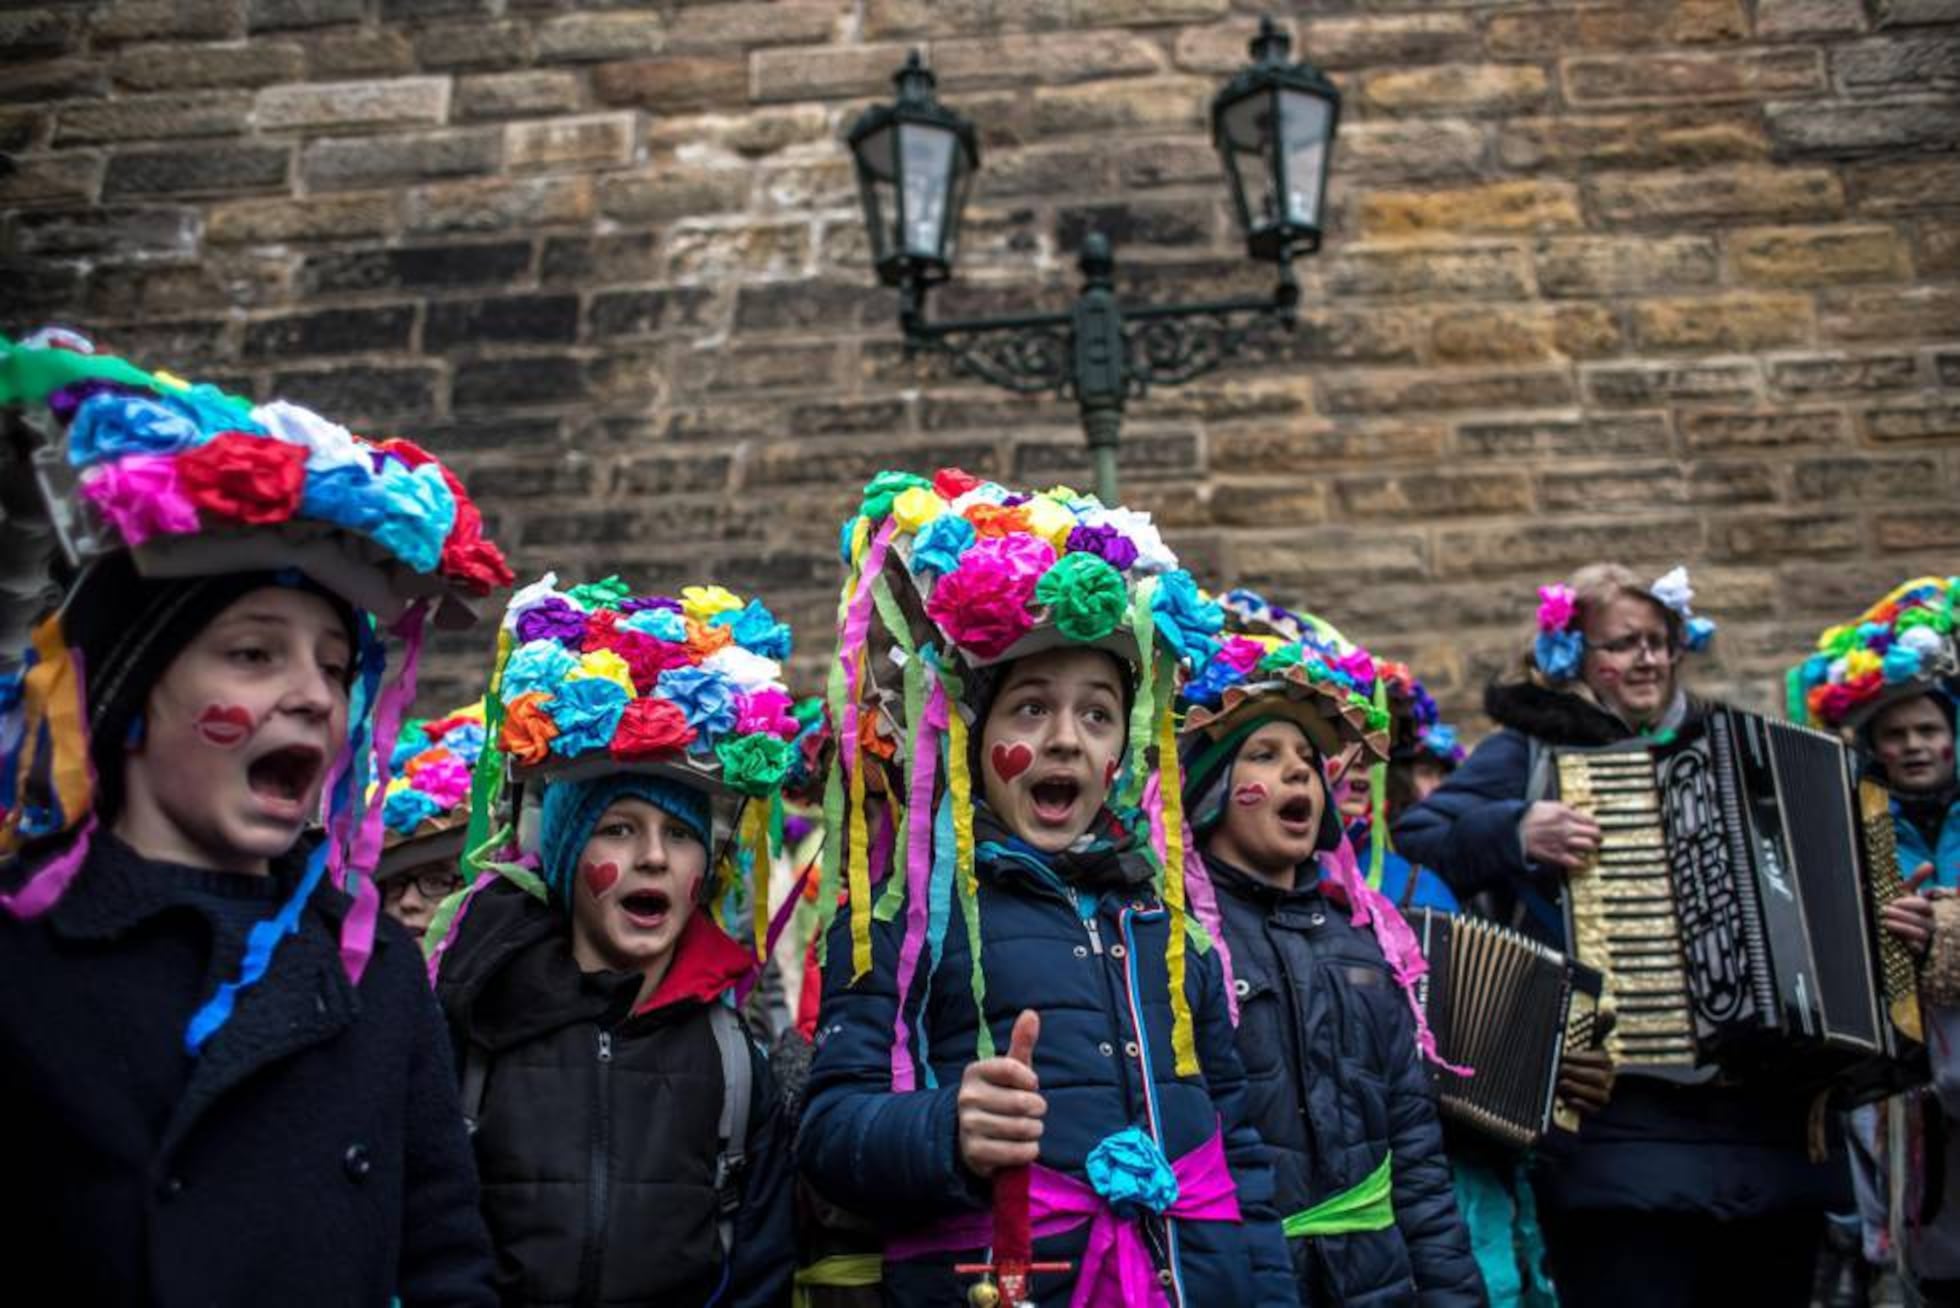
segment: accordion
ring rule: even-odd
[[[1535,1143],[1555,1123],[1574,1128],[1554,1100],[1559,1063],[1567,1044],[1591,1046],[1593,1012],[1601,981],[1598,973],[1514,931],[1491,922],[1420,909],[1408,916],[1429,967],[1417,991],[1442,1061],[1471,1069],[1471,1076],[1435,1067],[1439,1111],[1448,1118],[1522,1148]]]
[[[1856,778],[1855,756],[1835,738],[1806,728],[1723,707],[1712,712],[1700,732],[1669,744],[1559,753],[1556,760],[1560,801],[1593,817],[1602,829],[1601,849],[1565,883],[1565,914],[1570,952],[1603,974],[1602,1000],[1618,1017],[1606,1045],[1621,1070],[1698,1080],[1710,1064],[1761,1071],[1768,1066],[1814,1082],[1885,1081],[1920,1041],[1914,967],[1903,946],[1878,929],[1878,908],[1902,892],[1885,792]]]

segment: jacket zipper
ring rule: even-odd
[[[590,1144],[587,1218],[578,1297],[580,1303],[590,1305],[600,1302],[603,1252],[609,1204],[610,1069],[612,1064],[612,1033],[601,1028],[597,1036],[597,1061],[596,1090]]]
[[[1093,956],[1100,961],[1095,965],[1105,990],[1106,1010],[1112,1020],[1109,1032],[1112,1038],[1111,1053],[1119,1070],[1126,1111],[1133,1111],[1133,1094],[1128,1056],[1124,1053],[1123,1023],[1121,1015],[1127,1008],[1127,1001],[1114,990],[1109,973],[1109,963],[1100,937],[1098,905],[1087,915],[1083,915],[1080,897],[1075,887],[1066,887],[1067,896],[1072,908],[1085,930]]]

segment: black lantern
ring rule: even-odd
[[[1341,98],[1333,83],[1309,64],[1289,62],[1290,38],[1267,17],[1249,47],[1254,63],[1236,75],[1214,99],[1212,113],[1214,140],[1231,184],[1236,213],[1252,257],[1284,263],[1295,254],[1320,248],[1326,180]]]
[[[959,221],[971,179],[979,163],[976,137],[970,122],[938,103],[933,94],[935,79],[914,50],[894,79],[899,94],[895,104],[871,107],[848,132],[875,267],[885,285],[930,284],[946,280],[953,260]]]

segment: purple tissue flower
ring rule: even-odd
[[[650,610],[661,610],[679,613],[684,610],[679,600],[670,597],[658,596],[632,596],[621,602],[618,607],[619,612],[624,615]]]
[[[585,615],[563,598],[552,595],[518,616],[516,631],[520,643],[542,640],[555,640],[575,650],[582,646],[585,626]]]
[[[1120,572],[1125,571],[1137,560],[1138,552],[1133,543],[1117,528],[1106,525],[1079,525],[1071,531],[1066,543],[1068,551],[1092,553],[1099,556]]]

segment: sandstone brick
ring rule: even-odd
[[[1760,385],[1757,365],[1751,361],[1720,361],[1711,359],[1693,362],[1584,365],[1582,372],[1586,392],[1593,403],[1616,408],[1636,408],[1682,402],[1746,401],[1756,397]]]
[[[1960,520],[1949,511],[1915,512],[1889,511],[1876,516],[1875,531],[1877,543],[1881,549],[1902,551],[1942,549],[1949,550],[1960,543]]]
[[[1674,440],[1666,417],[1658,415],[1587,415],[1581,418],[1544,418],[1464,423],[1457,429],[1456,448],[1464,456],[1522,458],[1550,460],[1595,456],[1660,456],[1670,454]]]
[[[416,318],[413,305],[393,305],[374,308],[337,308],[257,320],[246,324],[241,356],[249,360],[408,350]]]
[[[616,175],[602,180],[599,199],[600,211],[609,218],[625,222],[665,222],[688,216],[739,211],[745,206],[752,175],[749,170],[733,168],[660,168],[641,175]]]
[[[1426,579],[1430,574],[1430,548],[1423,532],[1358,524],[1343,524],[1281,531],[1242,531],[1229,538],[1229,566],[1219,569],[1220,574],[1240,577],[1245,585],[1268,594],[1308,593],[1317,580],[1334,574],[1372,583]]]
[[[301,286],[310,294],[507,285],[530,266],[532,250],[528,240],[487,243],[428,245],[310,254],[301,262]]]
[[[1502,114],[1538,108],[1547,100],[1548,82],[1543,70],[1533,65],[1480,64],[1424,67],[1379,72],[1368,75],[1363,82],[1363,96],[1369,106],[1393,114],[1420,114],[1429,112]]]
[[[1561,71],[1565,94],[1574,105],[1622,106],[1676,102],[1703,103],[1725,99],[1754,99],[1819,91],[1827,85],[1822,58],[1816,50],[1796,48],[1749,52],[1675,53],[1604,58],[1579,58],[1564,60]]]
[[[727,453],[678,453],[670,451],[656,451],[638,455],[614,469],[610,491],[631,498],[660,494],[722,492],[729,488],[734,459]]]
[[[765,280],[801,274],[811,255],[811,234],[808,226],[800,223],[758,224],[736,229],[699,226],[684,222],[671,233],[668,243],[670,265],[676,278],[713,281],[720,279]]]
[[[1864,31],[1866,27],[1865,7],[1860,0],[1759,0],[1756,18],[1757,34],[1764,39],[1791,38]]]
[[[63,108],[57,116],[53,143],[58,146],[103,142],[239,135],[246,130],[251,109],[251,96],[242,92],[194,92],[190,93],[125,97],[113,100],[82,102]]]
[[[372,139],[330,138],[310,142],[303,150],[301,168],[310,192],[410,184],[434,178],[476,175],[495,171],[502,159],[502,134],[492,127],[449,130],[391,135]]]
[[[13,252],[48,257],[125,254],[162,255],[194,255],[198,228],[195,209],[183,206],[106,207],[93,205],[82,209],[24,210],[14,215],[11,226]]]
[[[1700,519],[1689,515],[1647,515],[1637,518],[1533,524],[1521,526],[1452,528],[1436,533],[1436,576],[1455,577],[1523,572],[1546,574],[1568,570],[1577,558],[1617,558],[1632,564],[1661,563],[1695,551],[1703,535]]]
[[[1542,361],[1565,357],[1595,357],[1616,350],[1621,336],[1611,314],[1596,305],[1571,305],[1553,309],[1540,306],[1452,310],[1434,319],[1432,342],[1435,360],[1442,363],[1492,363]]]
[[[479,119],[568,112],[580,106],[580,82],[572,72],[537,70],[470,75],[458,79],[455,91],[455,116],[461,119]]]
[[[1657,112],[1505,119],[1498,125],[1497,157],[1505,167],[1522,171],[1550,168],[1693,168],[1732,161],[1768,159],[1772,149],[1761,123],[1733,115],[1694,111],[1669,110]]]
[[[766,158],[799,146],[833,142],[836,135],[827,112],[818,104],[752,108],[740,114],[685,114],[658,118],[642,124],[649,152],[657,158],[683,155],[716,162]]]
[[[1911,273],[1906,249],[1898,234],[1890,227],[1841,225],[1815,228],[1747,229],[1731,233],[1727,239],[1728,255],[1739,281],[1774,286],[1810,286],[1860,282],[1905,280]]]
[[[891,77],[905,61],[906,47],[894,45],[864,45],[754,51],[748,58],[746,81],[741,75],[719,72],[703,77],[704,88],[719,94],[696,94],[694,107],[741,102],[744,97],[759,103],[888,95]],[[731,101],[725,94],[724,78],[732,77],[736,98]]]
[[[659,276],[662,266],[660,246],[655,232],[620,232],[597,236],[565,236],[548,238],[543,242],[539,260],[539,277],[544,285],[615,284],[649,280]]]
[[[1335,492],[1344,514],[1355,518],[1408,517],[1419,519],[1465,515],[1529,513],[1534,507],[1531,479],[1523,472],[1454,473],[1425,472],[1374,476],[1344,476],[1335,480]]]
[[[1215,212],[1210,206],[1199,207],[1180,200],[1134,200],[1122,203],[1062,207],[1055,214],[1055,240],[1057,248],[1070,254],[1080,250],[1083,239],[1092,231],[1101,231],[1119,249],[1135,246],[1204,246],[1212,244]]]
[[[1918,364],[1909,352],[1872,354],[1822,354],[1768,359],[1767,363],[1770,384],[1777,393],[1799,397],[1836,394],[1854,394],[1910,389],[1918,384]]]
[[[113,318],[169,318],[266,306],[284,301],[291,291],[288,262],[282,257],[235,253],[227,257],[206,257],[190,263],[130,262],[101,262],[92,266],[80,310],[94,320]]]
[[[1547,513],[1577,512],[1588,513],[1651,512],[1658,508],[1679,506],[1690,501],[1689,489],[1682,465],[1672,462],[1636,462],[1622,460],[1600,465],[1561,465],[1541,473],[1537,478],[1538,498]]]
[[[529,63],[532,57],[531,29],[525,24],[514,22],[488,22],[477,21],[420,28],[415,37],[415,50],[418,61],[425,71],[483,70],[519,67]]]
[[[250,32],[311,28],[358,21],[363,17],[365,6],[362,0],[247,0],[247,27]]]
[[[1933,276],[1960,272],[1960,228],[1940,217],[1932,217],[1913,223],[1914,247],[1914,265],[1922,275]]]
[[[1530,263],[1523,251],[1513,246],[1370,247],[1354,245],[1325,251],[1317,262],[1327,290],[1335,295],[1381,297],[1419,296],[1427,300],[1446,298],[1521,298],[1529,295],[1532,281]]]
[[[1683,414],[1680,423],[1687,450],[1692,454],[1759,452],[1788,448],[1830,447],[1844,443],[1846,429],[1844,415],[1835,408],[1767,411],[1699,410]]]
[[[713,289],[705,287],[663,287],[640,290],[610,291],[594,296],[589,313],[590,329],[596,338],[609,340],[666,333],[697,334],[712,330],[717,324],[723,299]]]
[[[1834,46],[1831,51],[1831,66],[1839,85],[1855,93],[1960,89],[1960,37],[1949,31],[1930,30],[1916,33],[1881,36]]]
[[[773,214],[793,213],[806,216],[812,210],[828,210],[855,215],[859,196],[853,167],[847,159],[831,158],[762,168],[756,179],[756,198],[761,211]]]
[[[391,193],[233,201],[209,207],[206,214],[205,239],[213,245],[279,243],[294,241],[341,240],[378,236],[393,229],[396,219],[396,201]]]
[[[1158,131],[1200,128],[1204,121],[1213,87],[1199,79],[1150,78],[1091,82],[1076,86],[1035,88],[1030,115],[1030,130],[1037,135],[1052,136],[1131,131]]]
[[[305,47],[308,76],[315,80],[329,80],[404,76],[415,71],[415,56],[412,43],[400,32],[353,30],[321,33],[308,40]]]
[[[825,279],[742,286],[737,293],[735,304],[735,330],[745,332],[794,331],[849,332],[868,323],[884,324],[895,312],[889,293],[882,288],[859,280],[844,281]]]
[[[1112,75],[1145,75],[1159,71],[1162,65],[1155,46],[1144,38],[1121,32],[1088,32],[1033,35],[1007,35],[991,38],[954,38],[934,45],[933,62],[943,91],[975,86],[1011,84],[1053,85]]]
[[[1916,501],[1940,483],[1941,469],[1938,459],[1931,455],[1890,458],[1866,455],[1802,460],[1792,466],[1793,486],[1798,499],[1836,503],[1846,500],[1883,502]]]
[[[579,334],[579,297],[568,294],[529,294],[498,296],[480,299],[435,301],[428,305],[423,328],[424,348],[434,351],[449,351],[459,346],[571,344]]]
[[[108,79],[100,66],[80,58],[65,58],[8,66],[7,76],[0,84],[0,100],[22,103],[34,103],[68,99],[80,99],[104,96],[108,89]]]
[[[566,355],[526,355],[522,356],[467,360],[456,364],[451,390],[452,404],[459,413],[483,409],[526,408],[579,401],[586,394],[585,366],[578,357]]]
[[[90,15],[90,35],[97,47],[125,41],[165,39],[219,40],[243,36],[243,8],[233,0],[113,0]]]
[[[1360,183],[1399,184],[1479,177],[1484,171],[1489,129],[1480,123],[1442,119],[1384,120],[1341,124],[1335,170],[1343,185]],[[1218,167],[1213,153],[1213,176]]]
[[[664,113],[743,105],[749,96],[745,64],[739,58],[674,56],[603,64],[593,70],[591,83],[594,96],[603,104],[635,107]]]
[[[1642,346],[1666,350],[1747,350],[1807,342],[1812,331],[1810,302],[1802,296],[1763,294],[1750,295],[1736,294],[1723,297],[1668,298],[1640,301],[1632,307],[1632,321],[1635,338]]]
[[[47,118],[37,107],[0,108],[0,150],[16,155],[32,148],[45,137],[44,128]]]
[[[666,47],[666,22],[659,14],[641,11],[609,13],[578,12],[551,18],[539,25],[536,37],[538,58],[548,62],[593,62],[614,59],[636,59],[658,54]]]
[[[1613,295],[1709,286],[1718,280],[1720,265],[1715,242],[1703,236],[1645,238],[1631,237],[1578,237],[1545,239],[1537,242],[1532,250],[1538,285],[1546,294],[1559,297]]]
[[[178,195],[217,194],[285,188],[290,164],[291,149],[280,145],[235,144],[221,149],[195,148],[119,153],[110,159],[103,180],[104,198],[174,194]]]
[[[525,170],[618,166],[631,162],[634,150],[634,114],[623,112],[514,123],[505,128],[504,156],[507,168]]]
[[[1828,340],[1853,342],[1922,339],[1948,339],[1960,336],[1960,288],[1935,285],[1918,285],[1902,288],[1836,291],[1820,297],[1818,318],[1820,336]]]
[[[1657,44],[1699,44],[1737,40],[1748,34],[1748,19],[1739,0],[1643,0],[1639,3],[1494,13],[1487,22],[1484,35],[1487,52],[1506,59],[1552,58],[1575,51],[1629,50]]]
[[[1564,181],[1516,181],[1430,191],[1373,192],[1359,197],[1360,226],[1364,235],[1373,239],[1408,239],[1462,232],[1526,232],[1583,226],[1575,187]]]
[[[83,279],[81,265],[38,258],[20,258],[0,255],[0,284],[6,287],[13,313],[44,315],[68,310],[80,297]]]
[[[258,91],[255,111],[256,123],[262,130],[430,125],[443,122],[448,112],[450,80],[443,77],[408,77],[373,81],[354,81],[271,86]]]
[[[1214,472],[1251,476],[1264,469],[1352,464],[1376,469],[1390,462],[1433,462],[1441,459],[1448,435],[1442,422],[1413,419],[1368,420],[1345,418],[1337,422],[1299,420],[1216,426],[1209,429],[1210,464]]]
[[[1856,516],[1810,512],[1800,514],[1780,513],[1723,514],[1709,522],[1709,547],[1714,558],[1725,560],[1774,562],[1793,556],[1823,556],[1858,549],[1864,535]]]
[[[1915,210],[1945,210],[1960,202],[1960,157],[1896,162],[1890,161],[1856,165],[1846,169],[1848,189],[1856,209],[1864,213],[1887,214]]]
[[[1324,375],[1317,379],[1322,411],[1332,414],[1363,413],[1396,413],[1414,410],[1497,409],[1567,404],[1574,398],[1570,378],[1563,369],[1485,372],[1436,369],[1407,372],[1376,371]]]
[[[1885,28],[1935,24],[1960,20],[1960,4],[1953,0],[1875,0],[1873,11],[1876,27]]]
[[[1066,26],[1069,20],[1069,0],[867,0],[862,9],[863,38],[868,40],[1006,31],[1050,30]]]
[[[0,15],[0,49],[7,61],[50,58],[63,54],[81,43],[82,26],[78,16],[49,9],[30,9]]]
[[[91,154],[62,154],[31,157],[12,162],[12,167],[0,168],[0,204],[10,208],[18,206],[92,202],[102,184],[104,165],[100,158]]]
[[[739,3],[715,3],[683,8],[673,16],[668,34],[669,47],[679,51],[737,49],[776,45],[817,44],[833,38],[849,7],[830,0],[750,0]]]
[[[1296,480],[1279,471],[1269,471],[1256,479],[1217,478],[1206,488],[1210,495],[1200,495],[1200,504],[1191,506],[1198,511],[1202,523],[1228,527],[1270,528],[1276,525],[1296,526],[1324,522],[1328,516],[1328,494],[1326,486],[1318,480]],[[1087,450],[1076,451],[1083,463],[1088,462]],[[1159,526],[1175,525],[1159,518]]]
[[[1172,59],[1177,68],[1215,78],[1229,76],[1248,62],[1250,30],[1235,23],[1213,23],[1190,26],[1178,34],[1172,48]],[[1297,25],[1282,18],[1277,21],[1283,30],[1294,31]],[[1302,51],[1296,36],[1295,52]]]
[[[1833,216],[1843,209],[1843,191],[1837,176],[1826,169],[1741,165],[1720,169],[1685,172],[1600,174],[1587,183],[1592,206],[1608,223],[1666,223],[1702,219],[1778,220]]]
[[[405,230],[416,234],[489,233],[536,227],[582,224],[591,221],[596,207],[591,178],[573,175],[526,178],[495,177],[435,183],[407,191]]]
[[[1951,96],[1932,96],[1884,102],[1854,101],[1823,103],[1804,101],[1769,105],[1765,116],[1772,137],[1784,152],[1794,155],[1857,155],[1884,151],[1945,149],[1960,129],[1960,112]]]
[[[1876,442],[1905,442],[1927,440],[1949,441],[1960,436],[1960,400],[1937,398],[1922,402],[1894,404],[1873,407],[1864,413],[1864,428],[1869,439]]]
[[[1400,67],[1444,60],[1475,47],[1476,31],[1470,16],[1452,13],[1412,13],[1408,14],[1372,14],[1360,17],[1314,17],[1303,19],[1296,37],[1295,51],[1324,70],[1376,66]],[[1240,44],[1237,62],[1217,71],[1234,71],[1245,59],[1245,45]]]
[[[241,46],[147,45],[119,48],[108,63],[111,75],[118,85],[140,90],[155,90],[206,87],[251,87],[299,79],[304,69],[304,53],[298,45],[283,42],[256,40]]]

